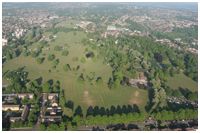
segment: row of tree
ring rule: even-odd
[[[156,112],[152,114],[156,120],[163,120],[161,121],[170,120],[184,120],[197,119],[198,115],[198,110],[196,109],[179,109],[179,110],[175,112],[171,111],[164,110],[157,112]]]
[[[116,114],[126,114],[135,112],[139,113],[140,111],[137,105],[133,104],[135,105],[129,105],[125,106],[127,105],[119,106],[119,105],[115,107],[116,106],[112,106],[109,108],[107,108],[95,106],[94,109],[91,105],[87,110],[86,117],[91,116],[95,116],[99,115],[102,116],[106,115],[108,116]]]
[[[119,115],[120,114],[115,114],[111,116],[103,116],[99,115],[95,116],[88,116],[87,118],[83,118],[79,116],[77,116],[73,117],[72,123],[74,123],[74,125],[78,126],[82,125],[86,126],[84,125],[104,125],[113,124],[124,123],[137,122],[144,121],[146,119],[146,115],[143,113],[127,113],[129,114],[125,114]]]

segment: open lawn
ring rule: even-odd
[[[192,91],[197,91],[198,89],[198,83],[194,81],[190,78],[186,76],[183,74],[177,74],[179,75],[175,75],[175,76],[170,78],[167,83],[169,86],[170,87],[174,89],[178,89],[179,87],[186,88],[187,88]]]
[[[70,28],[74,28],[72,27],[76,26],[77,23],[79,23],[79,21],[73,20],[68,20],[64,21],[60,23],[57,24],[56,27],[61,27]]]
[[[40,64],[36,63],[36,58],[30,57],[32,56],[25,57],[22,55],[7,62],[3,66],[3,72],[16,69],[19,67],[24,67],[29,73],[29,78],[33,80],[38,78],[42,77],[44,82],[51,79],[58,80],[61,82],[61,87],[65,90],[65,94],[66,100],[71,100],[74,102],[75,106],[79,105],[83,108],[84,112],[90,105],[95,106],[95,105],[100,106],[109,107],[112,105],[129,105],[137,104],[142,110],[146,104],[147,100],[147,91],[141,89],[130,87],[121,86],[120,88],[110,89],[107,86],[108,79],[111,77],[112,71],[111,67],[103,63],[103,59],[101,57],[97,57],[98,53],[94,50],[92,50],[95,55],[95,59],[87,59],[85,56],[85,50],[87,46],[82,45],[81,40],[86,37],[85,33],[80,31],[75,34],[72,32],[65,33],[63,32],[58,32],[54,42],[50,42],[48,47],[44,47],[42,50],[42,54],[39,55],[39,57],[45,57],[44,63]],[[49,54],[54,54],[59,61],[59,63],[56,68],[52,68],[53,66],[52,61],[47,60]],[[55,51],[54,48],[57,45],[61,46],[69,51],[69,56],[61,56],[62,51]],[[70,64],[72,71],[65,72],[63,68],[64,64]],[[94,81],[98,76],[102,77],[103,83],[98,84]],[[86,81],[81,82],[77,80],[82,72]],[[86,77],[91,75],[93,72],[95,77],[93,81],[89,81]],[[28,48],[33,49],[37,47],[38,43],[36,43]],[[83,57],[87,60],[83,64],[80,59]],[[73,70],[74,67],[75,69],[78,65],[81,67],[77,70]],[[73,60],[76,56],[78,59],[77,61]],[[5,79],[2,80],[5,82]]]

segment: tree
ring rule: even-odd
[[[64,91],[63,88],[60,92],[60,95],[59,102],[62,107],[65,107],[66,99],[65,98]]]
[[[109,89],[113,88],[113,80],[110,76],[108,83],[107,82],[108,88],[111,88]]]
[[[11,124],[10,119],[10,117],[5,115],[2,115],[2,122],[3,120],[2,125],[2,130],[5,131],[9,131],[10,129]],[[3,113],[3,112],[2,111],[2,113]]]
[[[119,87],[123,78],[123,74],[122,71],[114,71],[113,74],[114,85],[115,87]]]
[[[30,55],[34,58],[39,56],[40,51],[38,50],[34,51],[31,53],[32,54]]]
[[[45,125],[41,123],[39,126],[41,126],[39,128],[41,129],[39,130],[45,131],[46,130],[46,126]]]
[[[93,107],[91,106],[89,106],[87,110],[87,112],[86,117],[94,115]]]
[[[193,92],[189,93],[187,97],[189,100],[196,101],[198,100],[198,93],[196,92]]]
[[[50,92],[50,88],[51,88],[50,84],[47,82],[43,84],[42,88],[43,92]]]
[[[68,50],[65,50],[62,52],[62,56],[66,56],[70,53],[69,52]]]
[[[22,51],[18,48],[13,52],[15,53],[15,57],[16,57],[20,56],[21,52]]]
[[[102,78],[101,77],[97,77],[96,82],[98,84],[102,84],[103,82]]]
[[[167,97],[165,91],[162,87],[158,88],[160,89],[154,88],[154,96],[152,102],[153,103],[152,107],[150,111],[151,112],[154,110],[165,107],[167,103],[166,100]]]
[[[198,71],[197,73],[198,67],[197,69],[198,65],[198,60],[197,62],[198,59],[196,55],[188,54],[186,54],[184,58],[185,66],[186,67],[185,74],[190,77],[194,80],[197,81],[198,79]]]
[[[80,105],[79,104],[75,110],[74,116],[78,116],[76,115],[83,117],[83,113],[82,109]]]
[[[36,124],[35,123],[37,120],[37,115],[34,113],[36,113],[34,109],[33,111],[30,111],[28,118],[29,122],[31,122],[32,124]]]
[[[59,64],[59,59],[57,59],[53,61],[53,65],[55,66]]]
[[[185,110],[184,109],[180,109],[175,116],[175,118],[180,120],[185,119]]]
[[[45,46],[49,43],[45,40],[41,40],[43,41],[40,41],[40,44],[43,46]]]
[[[36,60],[38,64],[42,64],[45,59],[44,57],[40,57],[42,58],[37,58],[37,60]]]
[[[54,49],[56,51],[61,51],[62,49],[62,47],[60,46],[55,46]]]
[[[50,35],[49,38],[50,39],[52,40],[54,38],[53,35]]]
[[[76,70],[77,71],[81,68],[79,67],[81,66],[77,65]]]
[[[12,54],[9,52],[7,52],[6,55],[6,59],[8,60],[12,59]]]
[[[71,68],[69,64],[65,64],[63,67],[64,71],[68,71],[72,69]]]
[[[161,87],[159,90],[159,96],[160,94],[159,99],[160,97],[159,103],[160,101],[159,107],[163,108],[164,107],[167,105],[166,99],[167,99],[166,93],[164,89]]]
[[[58,79],[54,85],[54,92],[56,92],[60,93],[60,81]]]
[[[154,59],[155,58],[157,62],[162,63],[163,59],[163,56],[159,53],[155,53],[154,55]]]
[[[59,125],[59,129],[60,131],[64,131],[66,128],[66,126],[64,122],[61,122]]]
[[[78,78],[78,81],[84,81],[85,80],[82,72],[81,74]]]
[[[23,52],[23,56],[27,57],[28,56],[30,55],[30,52],[26,50]]]
[[[53,54],[49,54],[48,59],[50,61],[54,60],[55,59],[55,55]]]
[[[73,101],[69,100],[68,100],[65,105],[67,105],[65,106],[73,110],[74,109],[74,105]]]
[[[81,57],[80,61],[83,63],[87,62],[86,61],[85,57]]]
[[[181,90],[177,90],[177,89],[173,91],[172,96],[177,97],[182,97],[183,96],[181,92],[179,91]]]
[[[29,103],[29,99],[26,97],[25,96],[23,100],[22,98],[22,104],[25,105]]]
[[[59,126],[56,124],[51,123],[48,127],[47,125],[47,131],[55,131],[59,129]]]

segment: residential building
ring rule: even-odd
[[[34,94],[30,93],[20,93],[16,95],[18,96],[18,97],[22,99],[26,98],[25,97],[29,99],[33,99],[34,98]]]
[[[8,42],[8,40],[3,38],[2,41],[2,46],[6,46]]]
[[[12,111],[19,111],[20,109],[19,105],[2,105],[2,110],[5,111],[11,110]]]
[[[24,109],[23,110],[21,115],[21,119],[24,121],[27,119],[29,111],[29,109],[28,105],[25,105]]]
[[[61,122],[62,118],[61,116],[46,116],[42,117],[42,122]]]
[[[49,93],[48,96],[48,100],[52,100],[55,96],[58,97],[58,94],[56,93]]]

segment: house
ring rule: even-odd
[[[16,94],[2,94],[2,97],[12,97],[16,96]]]
[[[142,71],[141,73],[140,71],[139,75],[139,79],[142,80],[147,80],[147,79]]]
[[[128,84],[128,85],[141,87],[144,86],[142,87],[148,86],[148,82],[146,80],[134,79],[129,79]]]
[[[42,117],[42,122],[61,122],[62,118],[61,116],[46,116]]]
[[[20,93],[16,95],[18,96],[18,97],[22,99],[26,98],[25,97],[29,99],[33,99],[34,95],[35,94],[27,93]]]
[[[140,88],[147,87],[148,86],[148,82],[146,77],[145,77],[143,72],[140,72],[138,78],[133,78],[135,79],[126,77],[122,80],[125,80],[122,82],[125,82],[129,85],[133,86],[142,87]]]
[[[26,97],[30,99],[33,99],[34,95],[35,94],[29,93],[19,93],[17,94],[2,94],[2,97],[17,97],[23,99]]]
[[[46,115],[58,115],[56,116],[61,115],[62,115],[62,111],[61,107],[48,107],[46,111]]]
[[[44,112],[40,115],[41,117],[41,121],[44,122],[61,122],[62,118],[62,110],[60,106],[59,108],[58,99],[58,93],[42,93],[43,105],[45,108],[46,106],[45,110],[41,111]],[[46,103],[48,104],[45,104]]]
[[[19,111],[20,109],[19,105],[2,105],[2,110],[5,111],[11,110],[12,111]]]
[[[8,97],[2,96],[2,103],[5,104],[9,103],[10,104],[14,103],[15,99],[15,97],[9,96]]]
[[[7,45],[8,41],[8,40],[3,38],[2,41],[2,46],[3,46]]]
[[[57,107],[58,105],[58,97],[56,96],[54,96],[50,102],[51,102],[51,106],[53,107]]]
[[[14,122],[13,123],[21,120],[21,117],[10,117],[10,122]]]
[[[24,121],[27,119],[29,111],[29,109],[28,105],[25,105],[24,109],[23,110],[21,115],[21,119]]]
[[[49,93],[48,96],[48,100],[52,100],[55,96],[58,97],[58,94],[56,93]]]
[[[23,121],[27,120],[27,119],[29,112],[29,107],[26,105],[25,104],[23,111],[22,109],[22,113],[19,112],[17,113],[21,115],[17,115],[15,112],[14,115],[11,115],[10,120],[10,122],[17,122],[22,120]],[[13,111],[14,111],[14,109],[10,110]],[[15,108],[15,110],[16,110],[16,109]]]
[[[42,99],[45,104],[48,100],[48,94],[46,93],[42,93]]]
[[[111,25],[110,24],[107,28],[107,31],[116,31],[117,29],[115,26]]]
[[[50,111],[50,115],[56,115],[57,111],[57,108],[52,108]]]

